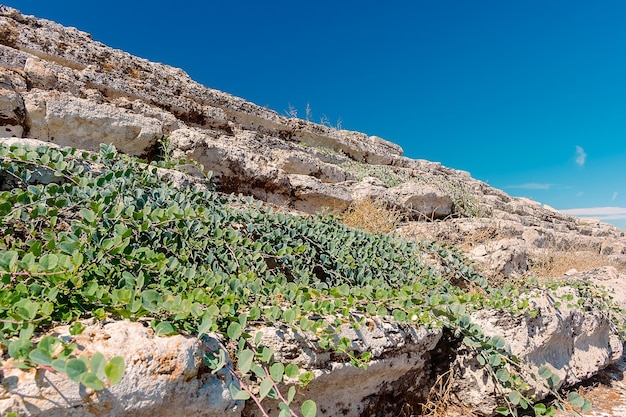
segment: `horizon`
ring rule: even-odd
[[[571,215],[595,218],[626,230],[626,118],[626,53],[623,49],[626,31],[620,17],[625,15],[626,3],[607,1],[597,7],[581,1],[556,1],[549,3],[502,4],[494,0],[471,4],[449,0],[435,4],[403,1],[385,6],[372,2],[319,2],[312,6],[279,1],[261,4],[247,0],[231,4],[209,2],[200,4],[182,3],[176,9],[163,2],[122,2],[114,0],[105,7],[74,1],[43,2],[15,1],[2,2],[24,13],[89,32],[95,40],[149,60],[182,68],[195,81],[285,114],[295,109],[300,117],[378,136],[402,146],[408,158],[433,160],[451,168],[469,171],[472,176],[513,196],[526,197]]]

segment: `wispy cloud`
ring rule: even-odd
[[[587,155],[587,154],[582,147],[577,145],[576,148],[576,162],[579,166],[583,167],[586,161]]]
[[[523,189],[534,190],[547,190],[555,186],[555,184],[547,183],[524,183],[526,184],[511,185],[504,188],[508,188]]]
[[[615,201],[618,195],[618,192],[614,192],[611,199],[613,201]]]
[[[626,208],[618,207],[593,207],[591,208],[583,208],[560,210],[563,213],[579,217],[590,217],[598,219],[602,221],[613,220],[626,220]]]

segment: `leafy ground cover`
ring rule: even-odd
[[[230,387],[233,398],[259,402],[267,396],[281,401],[281,416],[298,415],[290,406],[297,389],[292,386],[283,394],[278,387],[288,377],[306,384],[313,375],[292,364],[274,363],[272,351],[250,334],[250,328],[277,324],[288,325],[298,332],[317,334],[320,349],[334,349],[356,365],[366,365],[370,355],[354,356],[346,340],[337,340],[335,328],[347,324],[361,327],[369,315],[420,326],[447,326],[453,330],[503,390],[501,415],[551,415],[555,408],[534,402],[525,394],[528,386],[519,374],[520,364],[502,338],[485,336],[469,317],[471,311],[482,308],[504,309],[516,314],[533,312],[517,287],[491,288],[456,248],[432,242],[420,242],[348,228],[333,216],[295,216],[273,212],[252,201],[212,192],[209,181],[187,186],[165,181],[157,167],[117,153],[112,146],[103,146],[98,154],[63,148],[11,146],[0,144],[0,280],[0,344],[11,358],[11,366],[34,367],[61,373],[95,391],[120,381],[124,373],[123,358],[76,357],[74,345],[50,336],[41,338],[41,334],[56,324],[71,324],[74,335],[82,331],[81,319],[146,320],[159,336],[183,332],[199,336],[216,333],[234,351],[216,350],[207,353],[206,363],[215,370],[227,366],[240,382]],[[559,382],[548,367],[541,367],[539,376],[552,388]],[[316,404],[306,400],[297,412],[306,417],[316,415]],[[569,399],[579,409],[589,408],[587,401],[576,395]],[[254,375],[257,387],[250,386],[249,375]],[[227,360],[229,354],[236,359],[232,366]]]

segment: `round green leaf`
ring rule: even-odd
[[[545,379],[547,379],[551,377],[553,373],[552,372],[548,366],[544,365],[543,365],[538,368],[538,372],[539,376]]]
[[[253,362],[254,356],[254,352],[248,349],[246,349],[238,353],[238,366],[239,370],[242,374],[246,374],[249,372]]]
[[[238,339],[242,332],[242,329],[240,323],[236,322],[231,322],[227,329],[227,334],[230,339],[234,340]]]
[[[40,258],[39,262],[39,266],[41,270],[46,271],[50,271],[54,269],[55,269],[58,264],[58,256],[55,254],[45,254]]]
[[[213,325],[213,321],[211,318],[207,317],[203,317],[202,321],[198,327],[198,337],[200,337],[204,335],[209,333],[211,330]]]
[[[30,360],[37,364],[47,366],[51,366],[53,360],[49,352],[41,349],[35,349],[30,351],[29,355]]]
[[[521,394],[519,392],[515,391],[511,391],[508,396],[511,403],[516,406],[520,404],[522,400]]]
[[[85,329],[85,326],[80,322],[77,321],[71,324],[69,328],[70,334],[74,336],[81,334]]]
[[[123,357],[117,356],[112,358],[105,366],[105,374],[108,381],[110,385],[115,385],[120,382],[124,374],[125,370],[125,365]]]
[[[15,267],[18,259],[18,253],[15,251],[6,251],[0,253],[0,268],[5,271],[10,272],[14,272]]]
[[[229,389],[231,396],[232,400],[246,400],[250,398],[250,394],[247,391],[239,389],[238,388],[235,384],[230,384]]]
[[[21,339],[17,339],[10,342],[8,346],[8,352],[10,357],[16,359],[24,359],[28,358],[32,345],[30,340]]]
[[[274,350],[271,348],[267,347],[263,347],[260,352],[261,354],[261,361],[265,363],[269,363],[274,353]]]
[[[264,378],[261,383],[260,385],[259,392],[259,396],[261,400],[263,399],[269,394],[273,387],[273,381],[269,378]]]
[[[560,377],[556,374],[552,374],[547,380],[547,382],[550,388],[554,388],[557,387],[560,382]]]
[[[493,367],[497,367],[501,365],[501,358],[500,354],[496,353],[493,353],[489,358],[489,364]]]
[[[272,364],[269,369],[272,380],[278,383],[282,381],[285,369],[284,365],[281,363],[277,362],[277,363]]]
[[[508,408],[506,407],[502,406],[495,409],[496,412],[501,415],[508,416],[510,413]]]
[[[400,322],[402,322],[406,321],[406,316],[407,318],[406,312],[403,311],[398,309],[394,309],[396,310],[393,310],[392,315],[395,321]]]
[[[567,398],[570,403],[574,406],[580,409],[582,409],[585,403],[585,399],[577,393],[575,392],[570,392]]]
[[[304,417],[315,417],[317,412],[317,408],[316,403],[311,400],[305,400],[301,407],[302,415]]]
[[[163,301],[163,297],[155,290],[146,290],[142,292],[142,306],[147,310],[151,312],[156,312],[159,310],[160,306]]]
[[[165,321],[161,321],[156,324],[155,329],[154,329],[157,336],[172,335],[174,335],[178,333],[176,329],[172,323],[170,322]]]
[[[500,382],[505,383],[509,381],[510,377],[510,376],[509,372],[505,369],[502,368],[497,370],[496,375],[497,378]]]
[[[97,376],[98,379],[104,379],[106,375],[105,373],[106,359],[102,353],[96,352],[90,359],[89,363],[90,371]]]
[[[506,341],[500,336],[495,336],[493,337],[492,338],[492,342],[496,348],[501,349],[505,347],[506,345]]]
[[[67,361],[65,368],[66,373],[70,379],[76,382],[80,382],[80,378],[83,373],[87,372],[87,366],[82,360],[73,358]]]
[[[299,368],[297,365],[293,364],[288,364],[285,368],[285,375],[289,378],[295,378],[298,376],[299,372]]]
[[[59,358],[60,359],[54,359],[51,364],[52,368],[56,370],[58,372],[65,373],[66,365],[67,360],[63,359]]]
[[[90,372],[86,372],[81,375],[80,381],[85,387],[90,388],[96,391],[100,391],[100,390],[104,389],[104,384],[94,373]]]
[[[87,223],[91,224],[92,223],[96,220],[96,213],[91,210],[86,208],[82,208],[79,212],[83,219],[87,221]]]
[[[296,390],[295,386],[291,386],[288,391],[287,399],[287,403],[290,404],[293,400],[295,396],[296,392]]]

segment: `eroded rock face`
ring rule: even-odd
[[[538,377],[536,382],[529,376],[531,372],[537,375],[538,366],[546,365],[559,376],[560,382],[556,388],[572,386],[593,376],[597,371],[619,360],[623,353],[623,345],[607,314],[597,310],[582,311],[574,307],[580,297],[572,287],[561,287],[554,297],[542,294],[530,299],[531,304],[537,309],[537,316],[520,315],[512,316],[506,314],[482,311],[473,314],[472,318],[488,336],[501,336],[510,344],[512,353],[523,360],[523,372],[538,398],[544,398],[548,393],[545,383]],[[472,356],[461,353],[456,359],[455,367],[460,371],[460,378],[454,381],[458,399],[468,406],[486,415],[491,415],[498,404],[494,397],[496,390],[491,378]],[[596,275],[602,275],[602,271],[597,271]]]
[[[474,260],[483,264],[488,265],[488,268],[494,275],[506,277],[517,276],[522,275],[528,271],[527,251],[525,243],[522,239],[514,239],[509,238],[495,241],[480,245],[468,253]]]
[[[27,132],[26,125],[26,110],[22,97],[15,89],[10,77],[5,70],[1,70],[0,75],[0,126],[0,137],[21,137]]]
[[[75,97],[66,93],[54,91],[32,91],[23,94],[26,109],[29,137],[66,146],[95,150],[100,143],[114,144],[121,152],[133,155],[145,155],[164,134],[163,125],[159,120],[141,115],[128,110],[111,105]]]
[[[393,205],[406,209],[411,213],[411,217],[418,220],[432,220],[445,218],[452,215],[454,202],[449,194],[439,188],[433,186],[420,184],[413,182],[408,182],[391,188],[387,191],[386,198],[389,202],[396,203]]]
[[[288,329],[263,328],[263,343],[275,349],[277,359],[292,363],[315,374],[315,379],[299,392],[294,403],[298,405],[308,398],[316,402],[319,416],[337,416],[396,415],[404,403],[424,401],[428,393],[433,365],[431,356],[443,334],[441,330],[428,330],[370,320],[367,328],[355,330],[349,327],[343,327],[336,337],[346,337],[351,340],[356,357],[369,350],[373,359],[368,363],[367,370],[354,367],[346,358],[316,348],[316,336],[295,334]],[[277,416],[279,411],[275,403],[264,401],[271,416]],[[255,407],[246,407],[242,415],[249,417],[259,415]]]
[[[357,199],[368,198],[382,199],[414,220],[448,219],[470,215],[515,223],[524,228],[525,244],[540,246],[547,235],[554,241],[574,234],[587,247],[598,244],[626,267],[626,253],[623,233],[606,225],[581,222],[527,199],[513,198],[472,178],[468,173],[443,167],[440,163],[404,158],[400,147],[383,139],[357,132],[338,130],[297,119],[290,119],[247,101],[196,83],[182,70],[151,62],[111,48],[93,40],[89,34],[48,21],[24,15],[6,6],[0,6],[0,136],[26,137],[94,150],[102,143],[111,143],[124,152],[149,159],[159,151],[161,137],[168,135],[173,156],[194,158],[212,172],[216,182],[223,191],[248,194],[269,202],[312,213],[322,209],[340,212]],[[424,234],[435,234],[440,226],[434,223]],[[531,238],[527,230],[536,231],[537,237]],[[465,211],[469,203],[474,209]]]
[[[232,376],[223,370],[214,375],[203,366],[202,359],[206,349],[200,340],[184,336],[156,337],[151,330],[138,323],[122,321],[107,324],[101,327],[97,325],[88,326],[82,334],[76,337],[79,353],[90,355],[99,351],[109,358],[120,355],[124,357],[126,365],[126,374],[119,384],[96,392],[74,382],[63,375],[43,370],[27,372],[11,367],[11,359],[5,363],[0,388],[0,414],[5,415],[12,411],[22,415],[47,417],[144,416],[182,416],[197,417],[240,416],[242,403],[231,400],[227,388],[233,381]],[[56,328],[53,333],[69,339],[68,328]]]

